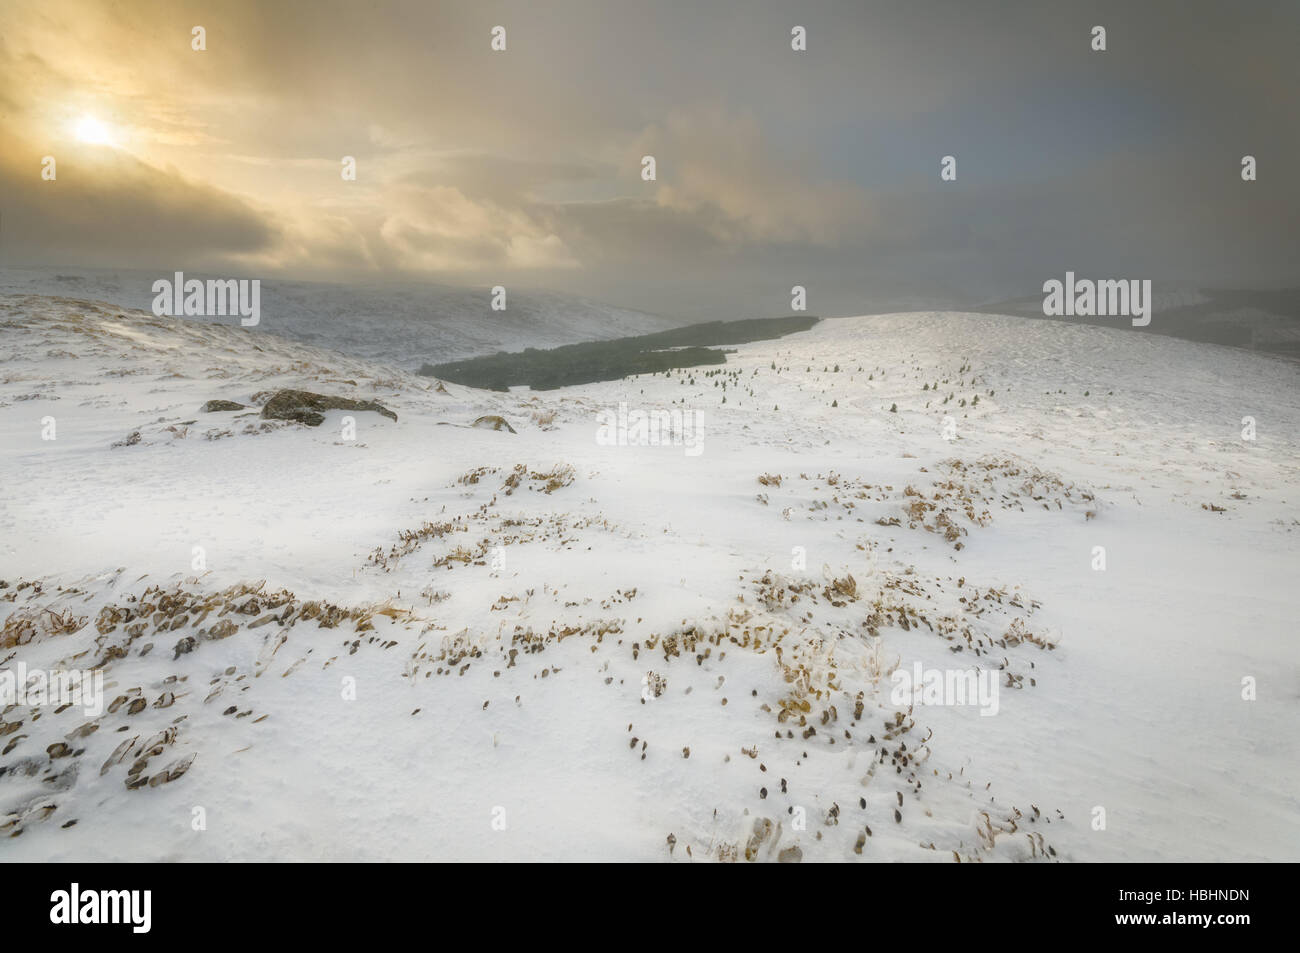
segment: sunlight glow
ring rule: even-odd
[[[111,140],[109,129],[104,123],[92,116],[86,115],[77,120],[75,128],[76,137],[80,141],[95,144],[109,144]]]

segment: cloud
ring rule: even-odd
[[[33,263],[120,264],[125,250],[137,260],[159,265],[252,257],[271,248],[276,238],[276,229],[263,214],[238,197],[190,180],[173,170],[156,169],[112,148],[100,147],[53,151],[55,180],[42,179],[43,157],[30,143],[11,143],[0,161],[0,195],[4,195],[5,248],[12,261]]]
[[[894,282],[941,288],[1028,283],[1045,269],[1114,269],[1216,281],[1294,282],[1300,186],[1288,168],[1300,142],[1295,114],[1300,63],[1290,50],[1300,19],[1295,3],[1265,2],[1234,8],[1229,24],[1214,3],[1188,0],[1080,4],[1011,0],[992,11],[959,0],[873,5],[837,0],[655,4],[509,0],[478,4],[380,3],[141,0],[109,7],[91,0],[8,0],[0,51],[5,251],[33,260],[163,267],[179,256],[307,275],[422,274],[441,280],[524,281],[684,313],[705,299],[779,307],[791,283],[816,283],[812,301],[853,301]],[[65,138],[65,126],[87,111],[120,132],[122,152],[102,163]],[[1259,157],[1260,181],[1245,185],[1235,173],[1243,153]],[[59,156],[57,187],[39,181],[39,155]],[[499,22],[509,29],[509,52],[491,53],[488,30]],[[1106,24],[1110,49],[1099,55],[1087,45],[1093,23]],[[958,155],[959,181],[939,182],[938,158]],[[808,27],[808,52],[789,50],[790,25]],[[639,179],[643,154],[657,157],[657,182]],[[190,27],[206,26],[208,50],[190,50]],[[341,156],[357,157],[357,181],[339,178]]]
[[[752,117],[731,115],[719,104],[676,110],[663,121],[652,126],[638,139],[636,151],[655,156],[659,186],[654,199],[662,207],[698,217],[719,241],[735,246],[753,243],[834,245],[872,226],[867,193],[856,185],[825,180],[812,162],[783,156]],[[631,165],[639,169],[639,154]]]
[[[578,264],[562,238],[549,228],[543,217],[519,207],[512,208],[470,198],[458,188],[449,185],[425,186],[407,182],[389,191],[389,210],[379,231],[399,269],[438,272],[473,272],[496,267],[507,269],[571,268]]]
[[[433,155],[421,159],[422,169],[401,176],[400,185],[432,186],[453,183],[465,195],[500,202],[520,203],[540,200],[553,186],[589,183],[611,174],[609,167],[589,162],[540,160],[479,153],[457,153],[446,155]]]

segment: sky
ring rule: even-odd
[[[1296,287],[1300,257],[1300,2],[1088,2],[657,0],[481,2],[249,2],[0,0],[0,263],[7,266],[97,267],[318,280],[385,280],[548,288],[660,313],[698,319],[789,313],[792,286],[804,285],[811,314],[853,314],[892,303],[974,303],[1034,292],[1065,273],[1217,287]],[[1257,181],[1241,181],[1244,155],[1256,157]],[[940,179],[943,156],[956,158],[956,180]],[[791,49],[793,27],[806,28],[807,50]],[[1106,27],[1106,51],[1092,50],[1095,25]],[[493,27],[505,27],[506,50],[491,49]],[[656,157],[656,179],[642,179],[644,155]],[[355,157],[356,179],[342,177],[343,156]],[[206,50],[193,50],[194,27],[203,27]]]

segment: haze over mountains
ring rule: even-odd
[[[341,284],[268,278],[261,283],[260,329],[290,340],[339,350],[357,357],[379,359],[413,371],[425,362],[435,363],[530,347],[547,347],[647,333],[677,327],[686,322],[546,290],[507,289],[506,310],[493,311],[489,289],[384,280],[361,284]],[[49,295],[104,301],[120,307],[151,311],[154,280],[174,278],[170,272],[52,268],[0,270],[0,293]],[[236,316],[193,319],[238,324]],[[207,279],[216,276],[188,271],[185,278]]]
[[[352,284],[273,278],[262,280],[261,328],[279,336],[415,370],[423,366],[533,348],[547,348],[647,334],[701,322],[678,316],[655,314],[549,290],[507,288],[507,309],[492,310],[490,289],[382,279]],[[1201,289],[1189,282],[1153,286],[1153,321],[1145,332],[1300,357],[1300,289],[1258,290]],[[153,281],[174,275],[152,271],[70,268],[10,268],[0,270],[0,293],[35,294],[104,301],[120,307],[151,310]],[[983,292],[913,291],[863,301],[858,315],[944,310],[1043,318],[1041,293],[1001,298]],[[1129,330],[1128,320],[1114,317],[1067,317],[1060,320]],[[731,314],[724,321],[789,313],[776,305],[771,315]],[[195,319],[237,324],[231,316]],[[215,276],[193,271],[185,276],[203,279]],[[820,316],[836,317],[849,315],[811,310]]]
[[[1153,318],[1145,331],[1190,340],[1221,344],[1300,358],[1300,288],[1265,290],[1201,289],[1190,286],[1154,289]],[[1016,315],[1032,318],[1043,318],[1042,295],[1030,295],[983,305],[975,309],[985,313]],[[1059,319],[1106,327],[1127,327],[1129,322],[1112,317],[1073,316]]]

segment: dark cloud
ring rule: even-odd
[[[125,260],[180,267],[207,262],[251,258],[270,249],[276,237],[275,226],[241,199],[167,171],[157,170],[122,153],[108,149],[54,154],[55,180],[42,179],[43,155],[22,145],[5,155],[0,170],[5,255],[9,263],[115,265]]]

